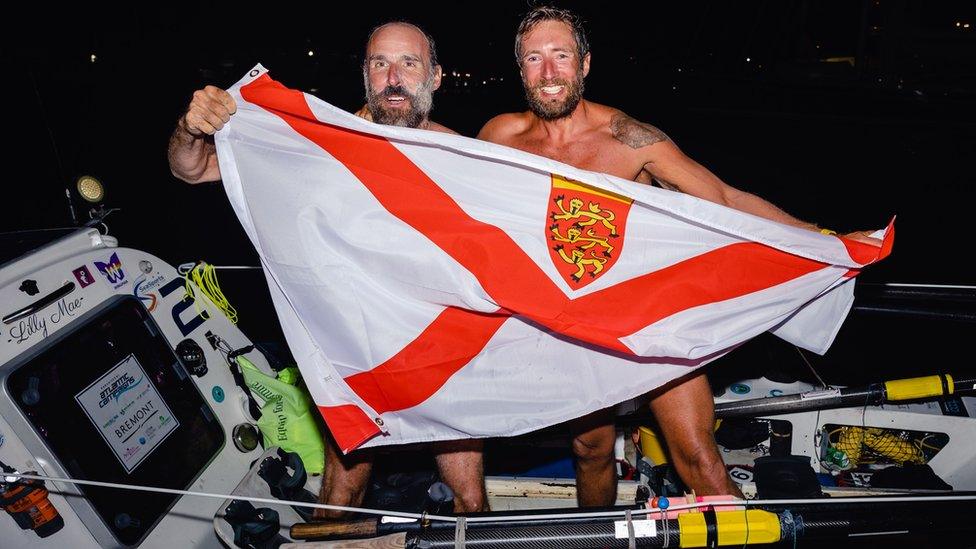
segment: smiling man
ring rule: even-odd
[[[456,133],[444,126],[429,120],[429,113],[433,105],[433,91],[439,88],[441,81],[441,69],[438,63],[433,43],[428,36],[416,26],[404,23],[389,23],[374,29],[367,44],[366,55],[363,72],[367,104],[355,114],[380,124]],[[419,33],[424,36],[428,45],[426,52],[417,50]]]
[[[499,115],[488,122],[477,137],[533,153],[579,167],[681,192],[772,220],[820,232],[821,228],[800,220],[755,195],[735,189],[683,153],[665,133],[614,108],[584,100],[584,82],[592,64],[588,40],[579,18],[569,11],[550,7],[537,7],[524,17],[516,34],[515,49],[529,111]],[[700,495],[741,493],[729,478],[713,437],[714,404],[706,377],[699,373],[653,395],[650,406],[660,426],[677,472],[688,486]],[[573,447],[576,457],[578,499],[581,506],[601,506],[614,504],[616,488],[613,448],[615,436],[612,412],[609,408],[573,421]],[[881,244],[859,232],[847,236],[877,245]]]
[[[372,31],[367,42],[363,70],[366,105],[355,114],[376,123],[451,133],[456,133],[429,119],[433,92],[440,86],[441,72],[433,40],[417,26],[402,22],[392,22],[380,26]],[[195,92],[185,114],[180,119],[169,143],[168,155],[171,171],[177,177],[191,184],[220,180],[220,173],[212,135],[227,123],[236,110],[236,104],[227,92],[212,85]],[[441,477],[455,493],[455,511],[468,512],[487,510],[487,503],[483,478],[482,442],[473,439],[431,444]],[[372,469],[373,456],[370,450],[359,450],[343,456],[332,439],[327,436],[325,469],[320,502],[333,505],[356,506],[362,502]],[[339,517],[342,513],[315,511],[318,517]]]

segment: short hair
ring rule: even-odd
[[[439,65],[434,40],[423,28],[413,23],[402,20],[394,20],[379,25],[373,28],[370,32],[364,49],[368,49],[368,45],[371,41],[376,33],[383,28],[392,25],[402,25],[414,28],[424,36],[428,44],[428,52],[431,68]],[[364,59],[364,64],[369,60]]]
[[[515,52],[516,62],[521,65],[522,51],[522,38],[539,24],[546,21],[559,21],[568,25],[572,31],[575,40],[580,61],[589,53],[590,49],[582,19],[571,11],[550,6],[537,6],[527,13],[520,22],[515,39]]]

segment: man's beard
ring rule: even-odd
[[[432,99],[434,79],[433,73],[427,80],[420,85],[415,93],[410,93],[403,85],[389,86],[378,92],[374,92],[367,76],[365,80],[367,108],[374,122],[381,124],[403,127],[417,128],[426,120],[432,107]],[[394,109],[387,109],[384,104],[385,99],[391,96],[402,96],[409,102],[410,109],[406,110]]]
[[[542,120],[554,120],[568,116],[575,110],[582,98],[584,87],[584,78],[581,70],[574,80],[556,79],[541,82],[537,85],[532,87],[524,87],[526,99],[530,110]],[[546,98],[542,95],[541,88],[560,84],[565,87],[567,91],[566,99],[561,102],[557,102],[550,98]]]

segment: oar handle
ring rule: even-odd
[[[887,401],[901,401],[952,395],[955,391],[955,384],[951,375],[945,374],[887,381],[884,384]]]
[[[323,538],[342,539],[369,537],[377,535],[377,522],[375,518],[345,521],[332,521],[297,523],[290,527],[290,537],[294,539],[319,539]]]

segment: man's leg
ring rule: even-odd
[[[468,439],[466,440],[450,441],[433,443],[432,448],[442,480],[451,488],[455,496],[454,512],[460,513],[488,511],[488,503],[484,478],[483,455],[483,442],[479,439]]]
[[[325,441],[325,470],[323,474],[322,485],[319,495],[319,503],[333,505],[357,507],[361,505],[371,473],[373,458],[371,450],[360,450],[347,455],[343,455],[331,435],[327,432],[324,437]],[[315,509],[313,517],[319,519],[333,519],[342,518],[346,513],[342,511]]]
[[[714,438],[714,401],[706,376],[701,373],[686,380],[651,399],[650,406],[665,439],[672,462],[682,480],[698,495],[731,495],[742,496],[741,491],[729,477]]]
[[[612,409],[604,409],[592,413],[571,422],[570,427],[574,435],[572,446],[576,457],[577,491],[577,499],[579,507],[609,506],[615,504],[617,482],[613,450],[616,435],[613,419]]]

